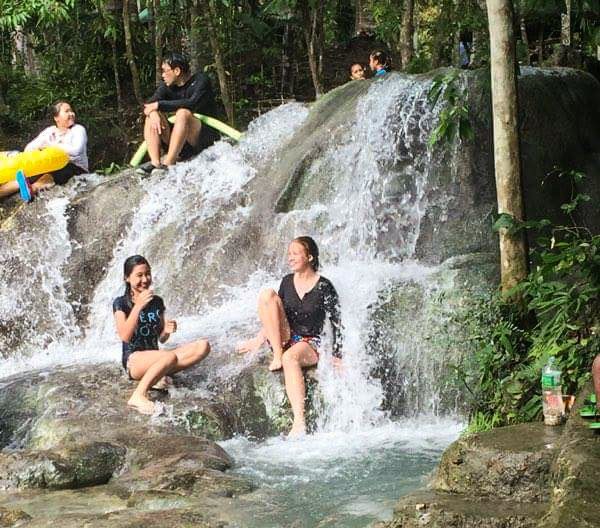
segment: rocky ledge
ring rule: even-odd
[[[229,438],[238,432],[257,439],[276,434],[285,428],[289,417],[280,380],[262,368],[242,369],[229,386],[221,385],[217,397],[193,388],[200,386],[201,371],[179,374],[169,392],[154,392],[153,399],[162,400],[165,412],[159,416],[147,417],[128,409],[124,403],[135,386],[115,363],[65,367],[13,376],[0,381],[0,526],[31,527],[54,526],[58,521],[63,528],[140,526],[209,527],[226,526],[226,507],[240,495],[253,491],[252,483],[230,472],[234,461],[214,440]]]
[[[404,497],[397,503],[392,521],[380,524],[380,528],[554,528],[600,527],[600,519],[596,507],[600,490],[598,471],[600,467],[600,436],[589,429],[578,413],[584,397],[592,391],[589,385],[579,397],[568,421],[564,426],[548,427],[541,423],[519,424],[461,437],[445,451],[428,490],[416,492]]]

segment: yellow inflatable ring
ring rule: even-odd
[[[47,147],[43,149],[25,152],[21,152],[16,154],[0,152],[0,184],[5,183],[16,178],[16,173],[19,169],[23,170],[26,177],[30,177],[55,171],[61,169],[67,165],[69,161],[69,157],[65,151],[57,147]]]

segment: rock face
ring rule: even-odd
[[[221,387],[220,398],[197,396],[189,388],[194,382],[194,373],[178,376],[170,393],[154,391],[153,398],[162,402],[165,411],[161,416],[149,417],[127,409],[125,403],[134,386],[117,364],[103,364],[92,366],[65,367],[48,371],[39,371],[4,379],[0,392],[0,428],[2,432],[0,458],[0,526],[51,526],[58,516],[64,526],[221,526],[219,513],[227,501],[253,490],[254,486],[247,480],[230,473],[234,460],[208,436],[217,439],[228,438],[237,433],[259,438],[280,432],[289,419],[289,409],[284,405],[270,418],[261,396],[268,386],[283,391],[277,376],[265,376],[262,367],[243,371],[229,389]],[[48,501],[62,505],[56,511],[48,507]]]
[[[600,527],[600,521],[595,508],[600,487],[598,472],[600,465],[600,436],[589,429],[578,413],[584,398],[592,390],[590,385],[581,393],[566,426],[549,427],[539,423],[514,425],[462,437],[449,447],[444,454],[428,491],[420,491],[402,498],[395,507],[394,520],[381,524],[381,528],[453,527],[460,528],[545,528]]]

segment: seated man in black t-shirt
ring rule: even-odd
[[[180,53],[170,53],[165,56],[161,66],[163,81],[148,102],[144,106],[145,121],[144,130],[144,137],[151,162],[140,167],[145,172],[150,172],[156,168],[165,168],[180,159],[190,158],[212,144],[219,137],[215,130],[203,125],[193,114],[198,113],[210,116],[215,115],[215,104],[209,77],[201,72],[191,75],[188,61]],[[165,113],[175,113],[175,122],[172,128],[166,118]],[[161,143],[168,147],[162,162],[160,157]]]

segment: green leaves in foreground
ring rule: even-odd
[[[439,122],[430,135],[428,142],[429,148],[440,142],[450,142],[458,135],[461,140],[470,140],[474,139],[474,133],[469,121],[469,111],[466,103],[467,93],[467,89],[459,90],[459,70],[451,69],[450,71],[435,78],[431,87],[428,93],[428,101],[432,107],[436,105],[441,96],[445,103],[445,105],[439,116]]]
[[[532,222],[520,222],[509,215],[500,215],[494,224],[494,229],[505,229],[513,233],[521,229],[528,229],[538,233],[536,248],[530,252],[531,272],[510,294],[511,300],[497,292],[492,299],[481,299],[479,306],[474,306],[464,322],[476,347],[476,356],[472,365],[458,370],[473,396],[470,431],[538,419],[542,409],[540,379],[542,367],[550,356],[554,356],[562,373],[562,388],[564,394],[575,394],[589,378],[589,369],[596,354],[600,353],[599,325],[600,321],[600,236],[591,234],[587,229],[574,226],[551,226],[550,221]],[[571,218],[570,213],[582,202],[588,200],[584,195],[578,195],[561,209]],[[515,298],[521,299],[518,304],[513,303]]]

